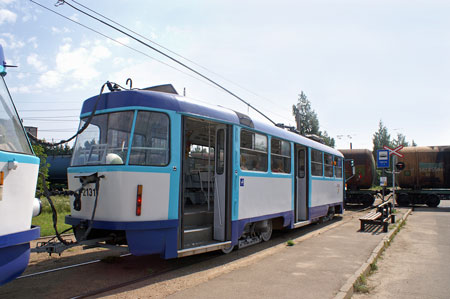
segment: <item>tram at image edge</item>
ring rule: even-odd
[[[30,241],[36,239],[40,236],[40,228],[31,226],[32,217],[40,214],[40,201],[35,198],[36,186],[40,160],[34,154],[11,97],[4,78],[6,74],[6,63],[4,58],[2,46],[0,45],[0,123],[0,285],[7,283],[20,275],[28,265],[30,252]]]
[[[131,253],[135,255],[159,254],[164,258],[173,258],[221,249],[226,252],[270,239],[273,229],[294,228],[332,217],[336,213],[342,213],[344,192],[343,155],[334,149],[284,129],[250,118],[246,115],[221,107],[204,104],[181,96],[173,92],[154,91],[164,89],[175,90],[170,85],[153,88],[114,91],[87,99],[82,106],[80,128],[84,125],[95,108],[95,115],[86,130],[77,137],[68,174],[69,190],[76,190],[83,186],[79,196],[71,196],[71,215],[66,217],[66,223],[72,225],[77,240],[99,239],[111,244],[127,244]]]

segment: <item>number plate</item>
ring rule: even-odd
[[[85,186],[81,194],[83,198],[91,198],[95,199],[96,195],[96,191],[95,184],[89,184]]]

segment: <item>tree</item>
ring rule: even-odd
[[[374,133],[373,138],[373,152],[375,160],[376,158],[376,153],[378,149],[383,149],[383,146],[387,146],[392,147],[391,138],[387,128],[384,126],[382,120],[380,120],[379,123],[379,127],[378,131]]]
[[[302,90],[299,96],[297,104],[292,106],[292,113],[295,118],[296,122],[296,127],[300,134],[304,136],[309,135],[316,135],[322,138],[326,145],[333,147],[335,146],[335,142],[334,138],[330,137],[326,131],[322,133],[320,130],[319,121],[316,112],[311,108],[311,104],[306,95]]]
[[[310,102],[305,94],[302,90],[299,96],[298,103],[292,107],[293,115],[295,116],[297,129],[300,133],[302,135],[312,134],[319,135],[319,121],[316,112],[312,110]]]
[[[405,147],[407,147],[409,146],[409,142],[406,141],[406,136],[400,133],[398,133],[397,136],[397,138],[392,141],[392,143],[393,147],[397,147],[401,145]]]
[[[38,144],[32,144],[33,150],[36,155],[40,160],[39,173],[42,173],[45,177],[46,181],[48,178],[48,167],[50,166],[46,161],[47,155],[45,152],[44,147]],[[43,192],[43,179],[41,175],[39,175],[38,178],[37,189],[36,193],[40,193]],[[49,183],[47,180],[46,182],[47,187],[49,187]]]

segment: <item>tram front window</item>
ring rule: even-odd
[[[0,100],[1,104],[0,109],[0,150],[28,154],[32,154],[32,151],[27,139],[23,128],[18,117],[4,79],[1,76],[0,85]]]
[[[71,166],[96,165],[119,165],[125,163],[128,150],[129,142],[133,119],[133,111],[125,111],[106,114],[96,115],[83,133],[78,136],[75,146]],[[80,124],[80,128],[83,127],[88,118],[84,118]]]

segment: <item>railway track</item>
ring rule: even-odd
[[[274,233],[272,240],[239,250],[227,255],[215,252],[173,260],[163,260],[156,256],[138,257],[127,254],[121,254],[119,258],[114,258],[110,261],[106,258],[97,258],[81,262],[23,275],[11,284],[6,286],[0,292],[0,297],[27,297],[23,294],[30,294],[36,292],[35,285],[41,286],[40,291],[45,290],[41,295],[47,298],[85,298],[113,292],[122,289],[134,289],[134,285],[144,284],[152,286],[155,282],[183,276],[187,273],[200,273],[211,268],[225,266],[236,260],[244,260],[248,256],[275,247],[280,244],[284,245],[287,240],[295,239],[301,236],[306,236],[331,224],[340,223],[339,219],[324,224],[312,225],[292,231]],[[345,222],[372,207],[348,211],[342,218]],[[56,263],[65,258],[67,262],[72,260],[73,256],[63,256],[61,259],[53,257],[50,261]],[[106,256],[109,251],[101,252]]]

